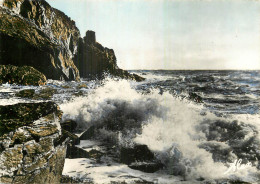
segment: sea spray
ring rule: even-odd
[[[79,129],[83,130],[93,126],[100,127],[99,134],[99,138],[106,137],[113,137],[114,142],[119,146],[130,147],[134,144],[145,144],[154,152],[156,156],[166,167],[165,171],[169,174],[182,175],[185,179],[189,180],[201,178],[211,179],[228,178],[252,182],[257,181],[259,177],[258,164],[257,160],[260,154],[259,149],[259,125],[255,125],[259,119],[259,115],[253,115],[244,120],[238,117],[218,117],[209,112],[201,113],[206,108],[188,100],[179,98],[174,96],[166,91],[160,94],[160,90],[153,89],[148,93],[144,93],[138,92],[127,80],[119,80],[107,79],[104,84],[89,92],[86,97],[79,97],[75,98],[68,103],[62,104],[60,108],[64,111],[63,119],[73,119],[77,121]],[[224,174],[227,171],[232,160],[239,159],[239,155],[250,161],[255,159],[251,167],[234,173]],[[227,139],[221,139],[227,132],[238,136]],[[234,123],[235,120],[237,128],[230,132],[228,127]],[[252,154],[248,153],[245,147],[252,147]],[[242,141],[241,144],[236,145],[236,141]],[[221,159],[219,155],[224,156]]]

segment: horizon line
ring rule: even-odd
[[[178,71],[182,70],[180,71],[186,71],[184,70],[189,71],[195,71],[193,70],[200,71],[217,71],[215,70],[221,71],[219,70],[224,71],[260,71],[260,69],[123,69],[126,70],[130,71],[135,70],[166,70],[164,71],[170,70],[174,71]]]

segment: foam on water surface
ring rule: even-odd
[[[192,180],[202,177],[208,179],[232,179],[236,178],[243,181],[254,182],[258,181],[260,174],[256,167],[259,163],[255,161],[252,167],[249,167],[242,171],[238,171],[233,173],[223,174],[229,169],[229,164],[239,158],[239,154],[232,153],[233,145],[227,140],[218,140],[224,139],[226,135],[225,131],[231,131],[229,127],[234,125],[241,129],[241,134],[244,138],[238,138],[230,141],[241,141],[240,149],[236,152],[243,151],[243,144],[249,143],[252,138],[255,142],[251,145],[255,155],[259,157],[259,148],[260,144],[259,133],[259,115],[245,116],[247,115],[233,116],[220,118],[209,112],[202,114],[200,113],[206,109],[202,106],[184,99],[180,99],[167,92],[160,94],[160,90],[153,90],[147,94],[143,94],[135,90],[128,81],[124,80],[115,81],[109,79],[105,84],[97,88],[85,97],[75,98],[68,103],[60,105],[64,113],[63,119],[72,119],[76,120],[81,128],[87,128],[96,124],[104,124],[111,121],[122,121],[127,127],[114,136],[119,146],[127,146],[131,147],[134,144],[145,144],[155,153],[158,159],[167,166],[167,174],[174,174],[177,165],[181,169],[180,173],[185,176],[185,179]],[[105,130],[100,132],[100,137],[110,136],[113,134]],[[219,152],[224,152],[227,151],[226,155],[221,159]],[[252,155],[243,157],[250,163]],[[212,152],[213,148],[218,150]],[[217,130],[222,127],[221,131]]]
[[[138,181],[143,181],[143,180],[151,182],[169,184],[181,180],[181,178],[170,176],[171,175],[148,173],[143,173],[143,172],[131,169],[127,165],[121,164],[111,163],[108,165],[103,164],[97,165],[92,160],[88,159],[81,158],[79,159],[66,159],[65,162],[64,169],[62,174],[65,175],[76,178],[80,178],[85,181],[92,181],[95,183],[103,183],[120,182],[135,183]]]
[[[123,181],[130,182],[141,180],[152,181],[162,183],[189,182],[196,183],[196,179],[212,180],[225,179],[245,181],[255,183],[259,182],[260,177],[258,161],[260,157],[260,121],[259,112],[253,109],[251,114],[246,114],[251,112],[250,108],[243,104],[236,104],[232,106],[224,103],[214,103],[210,102],[199,104],[178,96],[169,91],[170,87],[177,88],[171,80],[178,80],[183,88],[190,85],[192,89],[202,83],[183,84],[190,79],[192,75],[181,76],[163,75],[154,77],[152,73],[146,75],[148,80],[141,83],[130,82],[126,80],[118,80],[108,79],[104,81],[83,81],[79,83],[74,82],[48,81],[48,87],[57,89],[57,93],[51,99],[59,103],[63,113],[63,120],[70,119],[75,120],[83,131],[94,125],[98,125],[103,128],[98,130],[99,135],[91,140],[83,140],[78,147],[82,148],[88,151],[97,147],[102,151],[102,141],[109,139],[118,147],[132,147],[136,144],[145,144],[155,154],[156,158],[167,167],[153,174],[149,174],[131,169],[104,156],[102,164],[98,164],[89,159],[66,159],[63,174],[80,178],[87,178],[98,183],[108,183],[112,181]],[[0,87],[1,96],[0,105],[6,105],[24,102],[35,102],[29,99],[17,98],[13,94],[22,89],[31,89],[40,90],[45,87],[28,87],[5,84]],[[252,88],[248,91],[242,92],[238,89],[238,93],[227,94],[216,91],[212,93],[201,93],[203,98],[226,99],[250,99],[249,103],[255,104],[255,109],[260,98],[256,91],[249,93]],[[252,163],[252,166],[226,173],[235,161],[241,159],[243,164]],[[156,89],[155,85],[164,85],[150,82],[168,80],[167,85],[171,86],[162,90]],[[214,76],[214,80],[233,78],[231,76]],[[75,97],[74,92],[82,91],[83,96]],[[217,106],[222,110],[222,116],[213,114],[218,111]],[[81,89],[77,87],[82,83],[87,85]],[[211,110],[207,105],[216,107],[215,111]],[[140,85],[145,87],[141,90],[137,89]],[[240,77],[234,77],[237,81]],[[109,125],[111,129],[106,129]],[[189,181],[180,181],[185,179]],[[64,88],[67,84],[68,88]]]

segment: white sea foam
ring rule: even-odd
[[[84,181],[92,181],[99,184],[100,183],[105,184],[103,183],[120,182],[135,183],[138,181],[144,180],[157,183],[171,184],[176,182],[180,180],[180,178],[162,174],[146,173],[144,174],[143,172],[131,169],[127,165],[121,164],[111,163],[113,164],[108,166],[104,164],[95,165],[92,160],[79,158],[80,159],[66,159],[65,162],[64,169],[62,174],[65,175],[76,178],[80,178]]]
[[[202,116],[201,113],[203,107],[194,103],[176,98],[166,91],[161,95],[158,90],[154,90],[150,93],[146,94],[142,94],[133,89],[128,81],[124,80],[115,81],[110,79],[102,86],[94,90],[86,97],[79,97],[66,104],[62,104],[60,108],[64,111],[63,119],[73,119],[77,121],[80,128],[87,128],[94,124],[104,124],[108,122],[123,122],[126,126],[118,135],[118,144],[129,145],[133,143],[146,144],[156,155],[158,159],[167,166],[167,170],[169,174],[179,174],[190,180],[201,177],[210,179],[233,178],[251,182],[258,181],[259,176],[259,172],[256,168],[257,162],[247,169],[224,175],[228,168],[228,163],[234,159],[238,159],[239,150],[243,151],[243,147],[246,143],[250,144],[249,140],[254,140],[254,144],[251,145],[253,150],[259,153],[260,138],[258,133],[260,129],[259,124],[259,116],[257,115],[225,118],[219,118],[208,112]],[[225,138],[226,132],[231,131],[230,125],[238,127],[239,132],[230,132],[236,135],[242,135],[242,138],[235,139],[231,137],[233,142],[241,142],[236,149],[236,155],[232,151],[233,147],[229,140],[219,141]],[[99,136],[105,136],[109,131],[101,130]],[[141,125],[141,130],[135,130],[134,126]],[[237,123],[232,121],[234,120],[241,120]],[[249,155],[246,158],[251,158],[249,153],[244,153]],[[223,151],[228,153],[222,154]]]

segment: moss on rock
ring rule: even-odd
[[[32,67],[30,66],[24,66],[20,67],[9,65],[0,65],[0,84],[5,83],[15,84],[26,85],[35,85],[33,86],[45,85],[46,83],[46,79],[45,75],[40,72]]]
[[[67,138],[57,142],[62,137],[60,127],[58,124],[61,118],[61,113],[57,105],[52,102],[41,102],[43,103],[28,104],[24,103],[6,106],[0,106],[0,127],[5,129],[10,128],[4,134],[0,134],[0,183],[59,183],[61,177],[65,159],[66,151],[66,146]],[[6,126],[6,122],[14,126]],[[6,113],[10,111],[10,114]],[[15,121],[16,125],[13,125]]]
[[[13,105],[1,106],[0,107],[0,136],[16,129],[23,126],[27,126],[32,125],[33,122],[38,119],[47,115],[55,113],[56,113],[59,117],[61,113],[57,105],[53,102],[42,102],[40,103],[22,103]],[[35,135],[41,136],[43,135],[47,135],[49,131],[48,129],[48,131],[43,128],[40,132],[35,132]]]
[[[55,93],[57,93],[57,90],[53,88],[49,87],[42,89],[39,93],[35,94],[33,98],[36,99],[48,99],[52,98]]]
[[[35,94],[35,90],[33,89],[27,89],[19,91],[16,95],[17,97],[26,98],[33,98],[34,94]]]

